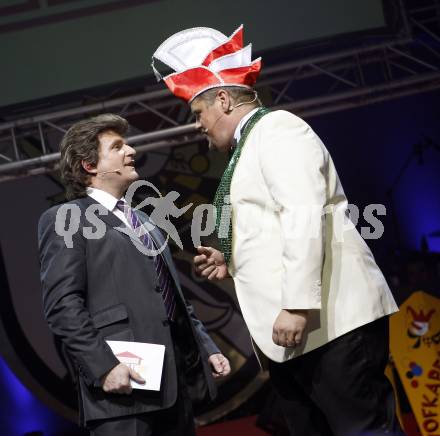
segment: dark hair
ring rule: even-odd
[[[198,96],[196,98],[204,101],[207,105],[212,105],[214,102],[216,97],[219,90],[223,90],[228,93],[235,104],[244,103],[250,102],[254,107],[261,106],[261,102],[255,90],[251,88],[236,86],[223,86],[221,87],[216,87],[209,89]]]
[[[99,135],[103,132],[111,130],[123,136],[127,131],[129,126],[127,120],[115,114],[103,114],[92,118],[78,122],[71,126],[62,139],[60,147],[61,154],[60,167],[61,178],[66,189],[66,198],[71,199],[86,196],[86,189],[90,182],[90,176],[82,165],[82,160],[93,165],[97,165],[99,156]]]

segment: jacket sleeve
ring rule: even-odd
[[[282,309],[321,309],[321,276],[323,265],[324,243],[324,217],[323,212],[326,201],[326,181],[325,177],[326,155],[320,139],[303,120],[287,112],[277,111],[263,118],[257,132],[257,145],[262,173],[268,189],[275,203],[281,229],[283,278],[282,283]]]
[[[99,331],[95,328],[90,314],[85,303],[87,296],[86,243],[79,231],[72,237],[72,244],[66,244],[63,236],[58,235],[55,229],[56,216],[57,208],[52,208],[41,216],[38,227],[38,236],[40,260],[40,275],[42,286],[44,315],[53,334],[59,337],[65,345],[69,355],[74,359],[76,368],[87,384],[96,384],[99,378],[119,363]]]
[[[221,352],[208,333],[204,325],[196,316],[193,309],[192,305],[185,300],[187,311],[190,317],[191,321],[203,347],[205,350],[208,356]]]

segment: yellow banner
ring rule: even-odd
[[[412,294],[400,307],[400,311],[390,318],[390,349],[393,359],[421,432],[423,436],[440,436],[440,300],[422,291],[418,291]]]

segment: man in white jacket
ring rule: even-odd
[[[330,434],[345,436],[402,434],[395,413],[393,391],[384,373],[388,357],[388,315],[398,310],[387,284],[364,240],[346,218],[347,201],[331,158],[323,143],[303,120],[285,111],[270,111],[261,107],[253,86],[261,66],[260,60],[251,61],[250,46],[242,48],[242,26],[228,38],[213,29],[203,28],[189,29],[169,37],[153,55],[177,71],[163,79],[172,92],[189,103],[196,118],[196,127],[207,135],[211,147],[223,152],[234,151],[219,185],[214,201],[217,213],[216,227],[221,250],[200,246],[194,261],[199,274],[211,280],[233,278],[238,299],[258,357],[266,361],[275,387],[281,396],[291,434],[308,436]]]

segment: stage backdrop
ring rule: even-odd
[[[252,0],[239,1],[233,0],[214,1],[194,0],[90,0],[86,1],[64,0],[9,0],[0,2],[0,49],[1,57],[0,80],[0,107],[18,103],[151,75],[150,58],[155,49],[171,34],[189,27],[200,26],[213,27],[229,35],[241,24],[245,24],[245,42],[252,42],[254,51],[261,52],[302,42],[328,38],[333,36],[383,28],[385,24],[384,13],[381,0],[301,0]]]

